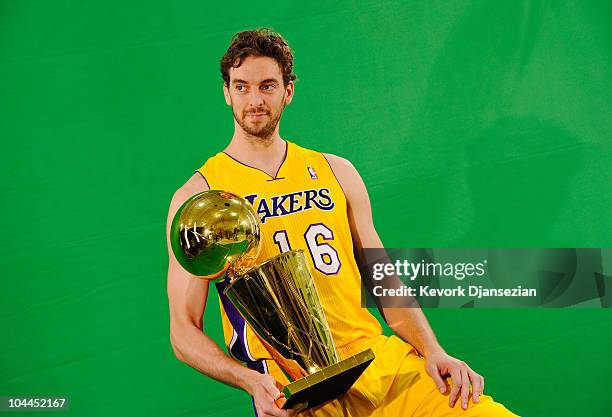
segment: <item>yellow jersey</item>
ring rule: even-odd
[[[328,162],[321,153],[306,149],[287,141],[285,158],[274,178],[257,168],[245,165],[223,152],[209,158],[198,171],[203,175],[211,189],[228,191],[243,197],[251,203],[260,217],[262,226],[262,247],[257,263],[289,250],[302,249],[307,257],[320,300],[335,343],[342,357],[344,348],[355,341],[371,339],[383,333],[376,318],[366,309],[361,307],[361,284],[360,275],[353,253],[353,244],[349,226],[345,195]],[[253,331],[223,293],[226,282],[217,283],[220,300],[224,337],[229,353],[238,360],[261,372],[267,372],[272,359]]]

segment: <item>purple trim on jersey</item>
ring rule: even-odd
[[[258,417],[258,414],[255,406],[254,397],[252,397],[252,404],[255,417]]]
[[[253,362],[247,362],[247,367],[250,369],[255,370],[262,374],[266,373],[266,372],[263,359]],[[253,404],[253,409],[255,417],[259,417],[257,411],[255,407],[254,399],[252,396]]]
[[[231,348],[227,346],[232,356],[238,360],[245,363],[248,368],[259,372],[260,373],[267,373],[263,358],[255,361],[251,360],[249,356],[244,342],[246,331],[246,323],[244,319],[240,314],[237,309],[223,292],[229,282],[226,280],[214,283],[218,292],[224,309],[229,320],[233,328],[237,335],[237,339]]]
[[[233,160],[238,163],[249,168],[257,170],[264,173],[265,174],[272,179],[267,181],[283,179],[285,178],[279,178],[278,175],[287,158],[288,150],[288,143],[289,142],[285,141],[285,152],[283,158],[283,159],[276,172],[273,177],[271,176],[266,172],[258,168],[251,166],[240,161],[224,151],[225,152],[221,152],[226,155]]]
[[[201,177],[205,180],[206,185],[210,191],[211,188],[206,178],[203,173],[198,170],[194,171],[202,176]]]
[[[328,165],[332,174],[334,177],[346,199],[346,193],[340,182],[331,165],[325,154],[321,153],[321,154]]]
[[[266,373],[266,371],[264,365],[264,361],[265,360],[261,359],[260,360],[248,362],[246,366],[250,369],[255,370],[262,374]]]
[[[229,282],[227,279],[215,283],[222,305],[229,320],[238,337],[232,347],[228,346],[231,355],[240,361],[248,363],[252,363],[252,362],[247,353],[244,341],[246,329],[246,323],[244,319],[229,299],[223,292]]]

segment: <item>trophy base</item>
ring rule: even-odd
[[[286,401],[282,407],[283,409],[296,408],[302,411],[312,408],[334,399],[342,395],[347,392],[372,361],[375,356],[371,348],[367,350],[318,371],[291,383],[284,387],[283,391]]]

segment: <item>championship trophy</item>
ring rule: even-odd
[[[369,349],[343,360],[339,358],[303,251],[288,251],[255,265],[260,249],[261,230],[259,218],[248,201],[231,193],[212,190],[197,194],[184,203],[175,216],[171,228],[171,246],[178,261],[187,271],[201,278],[214,279],[221,277],[228,282],[223,291],[251,327],[271,356],[291,382],[282,389],[286,401],[280,405],[283,409],[293,408],[302,411],[334,399],[348,391],[374,358],[373,351]]]

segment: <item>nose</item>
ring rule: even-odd
[[[249,93],[249,105],[257,108],[258,107],[262,106],[264,103],[263,95],[259,89],[257,88],[253,88]]]

